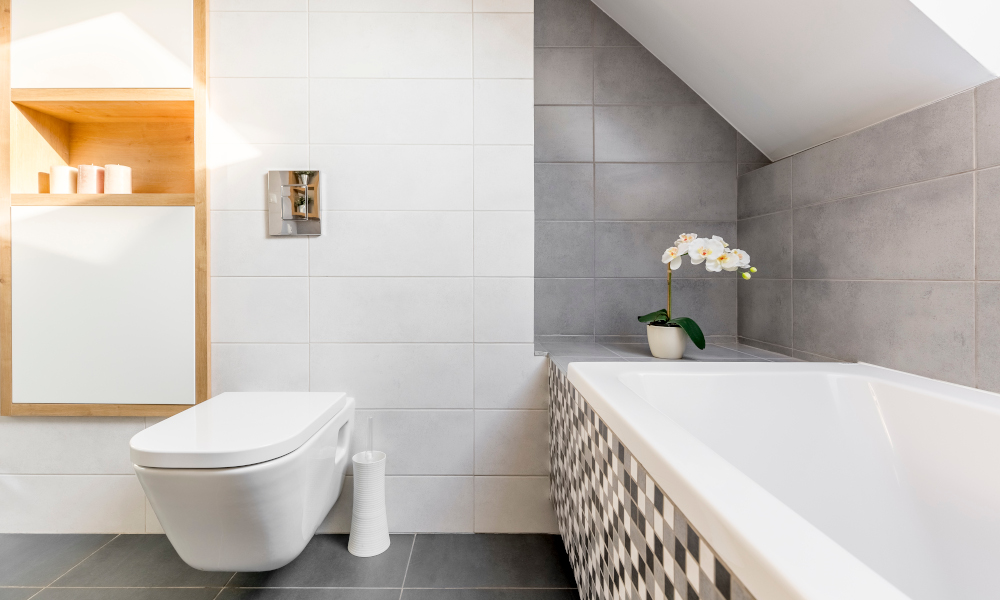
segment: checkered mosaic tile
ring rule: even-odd
[[[549,377],[551,411],[550,450],[552,495],[559,526],[575,575],[582,600],[752,600],[752,596],[705,542],[663,491],[588,404],[556,365],[550,360]]]

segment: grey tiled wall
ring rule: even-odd
[[[738,183],[738,237],[760,271],[749,284],[739,286],[739,335],[744,342],[807,358],[858,360],[1000,392],[1000,204],[1000,81],[995,81],[742,175]]]
[[[681,231],[723,235],[728,241],[736,238],[737,176],[769,162],[681,80],[589,0],[535,0],[535,334],[592,338],[645,334],[635,317],[666,305],[666,270],[659,257]],[[674,310],[697,320],[709,335],[736,335],[737,281],[732,274],[711,274],[689,265],[679,271],[674,287]]]

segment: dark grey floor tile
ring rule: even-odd
[[[217,600],[398,600],[400,595],[400,589],[304,589],[226,588]]]
[[[580,596],[577,589],[405,589],[400,600],[579,600]]]
[[[220,588],[214,588],[47,588],[31,600],[212,600],[220,593]]]
[[[301,555],[288,565],[274,571],[258,573],[237,573],[229,586],[238,587],[401,587],[413,541],[413,535],[392,535],[389,549],[376,557],[360,558],[351,555],[347,549],[349,535],[318,535],[313,538]]]
[[[0,600],[26,600],[38,592],[40,588],[0,588]]]
[[[54,587],[181,587],[224,586],[233,573],[200,571],[185,564],[164,535],[120,535],[54,583]]]
[[[3,534],[0,538],[0,586],[36,586],[43,587],[51,583],[81,561],[112,539],[114,535],[94,535],[72,534],[67,535]]]
[[[525,535],[477,534],[473,535],[417,535],[404,587],[423,588],[460,587],[517,587],[540,588],[575,588],[573,575],[560,536],[536,534]]]

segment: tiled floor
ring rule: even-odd
[[[347,535],[317,535],[297,559],[282,569],[264,573],[223,573],[198,571],[184,564],[163,535],[41,535],[5,534],[0,535],[0,600],[432,600],[575,600],[579,597],[560,537],[548,535],[393,535],[390,549],[377,557],[361,559],[347,553]]]

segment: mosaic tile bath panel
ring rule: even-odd
[[[571,384],[564,373],[550,360],[549,377],[551,412],[550,450],[552,497],[559,526],[583,600],[754,600],[752,596],[696,531],[644,469]]]

